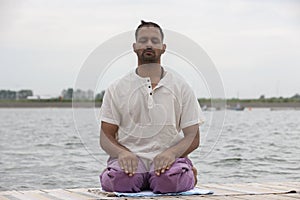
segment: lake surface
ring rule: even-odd
[[[0,190],[6,190],[19,189],[17,190],[87,187],[99,187],[99,174],[104,168],[107,157],[99,147],[99,127],[97,121],[98,110],[88,109],[78,109],[75,113],[70,109],[42,108],[28,109],[0,109]],[[210,123],[210,117],[223,111],[203,112],[208,120],[201,128],[202,139],[200,148],[193,152],[191,158],[198,169],[198,174],[199,183],[230,183],[276,181],[300,181],[300,111],[292,110],[271,111],[267,109],[254,109],[243,111],[226,111],[226,116],[222,131],[220,135],[213,131],[214,127]]]

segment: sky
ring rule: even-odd
[[[226,98],[259,98],[261,94],[267,97],[290,97],[300,92],[300,1],[260,0],[202,0],[198,1],[166,0],[139,1],[135,0],[37,0],[0,0],[0,89],[9,89],[13,90],[32,89],[35,95],[43,95],[56,96],[60,95],[62,90],[74,86],[77,77],[84,63],[91,53],[100,45],[114,36],[133,30],[138,26],[141,19],[157,22],[164,29],[175,31],[188,37],[200,46],[213,62],[222,80]],[[133,53],[122,62],[118,62],[118,66],[124,65],[128,69],[133,69],[136,61]],[[118,67],[109,71],[108,79],[113,80],[118,73]],[[209,92],[196,91],[198,97],[206,97]],[[180,68],[178,73],[185,74],[186,69]],[[167,54],[163,59],[168,60]]]

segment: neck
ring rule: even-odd
[[[140,59],[138,59],[138,66],[145,65],[160,65],[161,63],[160,59],[158,59],[155,63],[151,61],[148,63],[144,61],[143,61]]]
[[[159,81],[162,77],[163,70],[160,64],[156,63],[153,63],[149,64],[139,65],[136,72],[137,72],[138,75],[142,77],[150,77],[152,83],[158,83]]]

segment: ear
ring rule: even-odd
[[[166,48],[166,44],[163,44],[161,53],[163,54],[165,52]]]
[[[136,46],[136,42],[135,44],[134,42],[132,46],[135,53],[137,52]]]

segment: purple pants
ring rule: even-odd
[[[192,169],[192,162],[187,158],[177,158],[169,170],[167,170],[159,176],[155,175],[153,163],[150,168],[150,172],[147,172],[143,162],[139,160],[137,172],[131,177],[126,174],[120,167],[118,163],[117,159],[109,159],[107,168],[100,174],[100,180],[102,187],[105,191],[116,192],[139,192],[143,190],[151,190],[155,193],[182,192],[194,188],[195,178]]]

